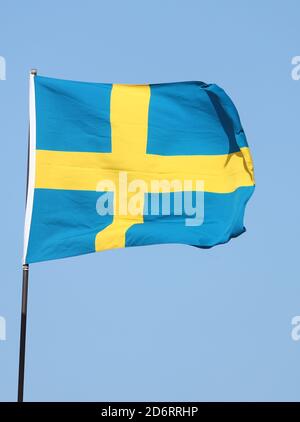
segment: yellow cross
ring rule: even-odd
[[[233,191],[240,186],[252,186],[254,182],[252,162],[249,150],[246,146],[238,152],[227,155],[162,156],[151,154],[146,154],[150,89],[150,85],[123,85],[113,84],[111,96],[111,109],[110,113],[111,123],[112,153],[67,152],[36,150],[36,188],[86,190],[95,191],[99,180],[111,180],[117,188],[114,194],[114,216],[112,224],[97,234],[95,241],[95,247],[96,251],[121,247],[125,247],[125,235],[128,228],[134,224],[143,223],[143,215],[119,215],[118,211],[120,198],[118,185],[119,171],[127,171],[128,183],[137,179],[144,180],[152,193],[150,185],[152,180],[165,180],[171,183],[175,180],[184,181],[189,180],[194,183],[199,180],[204,180],[205,191],[224,193]],[[128,193],[128,203],[134,193]]]

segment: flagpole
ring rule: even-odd
[[[23,271],[22,294],[21,317],[20,343],[19,362],[19,368],[18,391],[18,402],[23,402],[24,388],[25,361],[26,332],[27,311],[28,293],[29,264],[23,264]]]
[[[18,402],[23,402],[24,390],[25,361],[26,339],[27,306],[28,300],[28,294],[29,272],[29,265],[25,263],[22,267],[23,274],[22,283],[22,292],[21,315],[20,340],[19,359],[19,365],[18,388]],[[29,173],[29,154],[28,152],[27,166],[27,173],[26,196],[27,200],[28,183]],[[37,69],[32,69],[30,73],[33,75],[37,75]],[[29,151],[30,136],[29,134],[28,145],[28,151]]]

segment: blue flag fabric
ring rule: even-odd
[[[61,80],[31,75],[30,85],[30,152],[27,202],[25,223],[24,264],[73,256],[115,248],[166,243],[181,243],[205,248],[226,242],[244,232],[244,215],[245,207],[254,190],[253,165],[248,145],[236,108],[226,93],[217,85],[200,82],[188,82],[142,85],[132,85],[89,83]]]

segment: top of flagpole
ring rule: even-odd
[[[37,69],[31,69],[30,74],[36,76],[37,74]]]

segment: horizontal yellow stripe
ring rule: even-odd
[[[204,191],[225,193],[233,191],[240,186],[250,186],[254,184],[253,167],[249,147],[243,147],[240,152],[224,155],[170,156],[161,156],[148,154],[136,156],[131,150],[127,155],[114,153],[65,152],[42,150],[37,150],[36,159],[36,182],[35,187],[39,188],[81,190],[95,190],[99,180],[108,179],[117,184],[120,171],[128,171],[128,181],[135,179],[143,179],[148,185],[153,179],[157,180],[164,179],[170,181],[177,179],[181,181],[190,180],[194,182],[198,180],[204,180]]]

